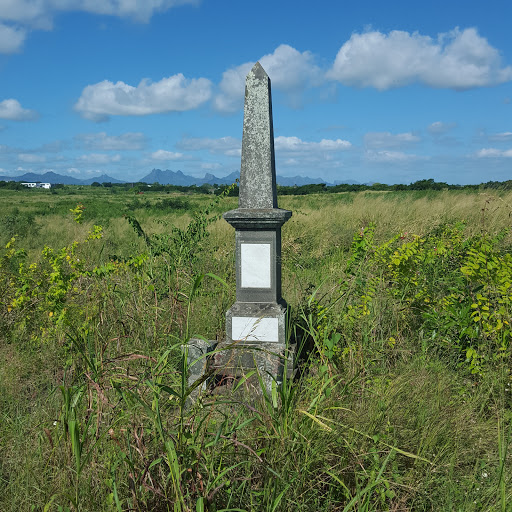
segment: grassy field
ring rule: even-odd
[[[512,257],[511,192],[445,191],[366,192],[280,197],[279,206],[293,211],[293,218],[283,226],[283,295],[290,305],[290,340],[302,348],[296,377],[256,404],[229,395],[207,394],[192,407],[186,407],[188,394],[180,345],[193,335],[221,340],[224,330],[225,312],[235,300],[234,231],[219,215],[237,206],[237,198],[150,192],[142,194],[99,187],[68,187],[57,190],[0,190],[0,511],[219,511],[223,510],[308,511],[507,511],[512,509],[512,454],[508,451],[512,430]]]

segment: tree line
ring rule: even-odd
[[[507,190],[512,190],[512,180],[501,181],[490,181],[479,184],[460,185],[443,182],[437,182],[433,179],[422,179],[409,184],[395,184],[391,185],[382,183],[362,184],[341,184],[330,186],[324,183],[295,186],[287,186],[277,185],[278,195],[303,195],[323,193],[357,192],[364,191],[425,191],[432,190],[436,191],[443,190],[480,190],[484,189]],[[151,184],[142,182],[128,183],[93,182],[90,186],[95,187],[109,188],[112,193],[123,190],[136,193],[157,192],[176,192],[194,194],[211,194],[220,195],[232,186],[223,184],[207,184],[186,186],[161,184],[156,182]],[[10,181],[0,181],[0,188],[19,190],[28,190],[20,182]],[[227,196],[239,196],[238,185],[229,190]],[[59,184],[52,184],[52,190],[71,186]]]

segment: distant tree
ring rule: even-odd
[[[310,184],[304,185],[297,187],[296,192],[294,192],[298,195],[305,195],[315,193],[319,193],[326,192],[327,188],[325,183],[321,183],[319,184]]]
[[[484,183],[481,184],[480,187],[486,189],[495,189],[510,190],[512,187],[512,180],[506,180],[508,181],[501,182],[495,181],[491,181]]]
[[[12,190],[19,190],[26,189],[26,187],[22,185],[21,184],[20,182],[10,181],[0,181],[0,187],[5,188]]]
[[[201,192],[205,194],[209,194],[214,192],[214,189],[212,185],[207,183],[201,184],[198,188]]]
[[[277,185],[277,194],[280,195],[293,195],[296,187],[287,186]]]
[[[371,190],[384,191],[388,190],[390,189],[389,185],[376,182],[371,185]]]
[[[437,183],[432,179],[424,179],[415,182],[410,185],[408,189],[415,190],[442,190],[446,184],[442,183]]]

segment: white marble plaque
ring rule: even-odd
[[[232,317],[232,341],[251,341],[274,342],[278,341],[278,318],[265,318],[243,317]]]
[[[241,243],[241,288],[271,288],[271,248],[270,244]]]

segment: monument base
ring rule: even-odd
[[[233,342],[229,343],[225,341],[218,344],[208,367],[214,370],[214,374],[237,379],[246,375],[252,370],[257,370],[260,376],[264,382],[270,384],[267,389],[271,389],[271,384],[274,379],[279,386],[285,378],[292,378],[295,359],[295,345],[289,346],[279,343],[266,342],[260,343]]]
[[[218,343],[211,340],[191,339],[188,344],[182,346],[183,353],[187,358],[187,383],[189,387],[195,386],[187,400],[188,407],[196,402],[201,395],[206,396],[213,394],[229,394],[241,379],[246,377],[251,371],[256,370],[237,391],[237,395],[243,395],[246,400],[248,394],[253,399],[262,395],[262,383],[266,392],[270,397],[273,386],[279,387],[285,379],[292,379],[294,375],[294,369],[296,354],[296,346],[272,342],[262,342],[256,343],[225,341]]]
[[[261,380],[267,392],[271,392],[273,383],[279,386],[283,381],[285,376],[291,378],[294,366],[295,350],[287,346],[286,339],[287,306],[283,299],[280,303],[274,302],[237,302],[226,312],[226,339],[218,345],[210,362],[210,367],[217,376],[217,381],[224,379],[228,381],[239,380],[253,370],[257,370],[258,375],[253,375],[247,384],[254,391],[261,393]]]

